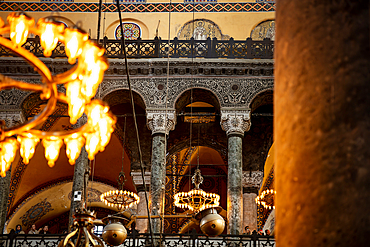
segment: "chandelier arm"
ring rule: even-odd
[[[5,25],[7,26],[2,26],[4,27],[0,28],[0,34],[7,33],[10,31],[10,26],[9,25]]]
[[[78,68],[78,64],[77,64],[71,68],[67,71],[57,75],[53,76],[53,81],[58,84],[64,84],[69,82],[75,80],[73,77],[76,72]]]
[[[40,61],[37,57],[25,49],[24,48],[15,46],[13,42],[3,37],[0,37],[0,45],[1,45],[7,48],[19,56],[22,57],[35,68],[37,68],[38,73],[45,79],[48,84],[54,83],[52,79],[52,76],[50,71],[44,63]]]
[[[4,131],[1,137],[1,138],[6,137],[12,136],[18,134],[22,132],[26,132],[45,121],[53,112],[56,106],[57,100],[55,96],[57,92],[56,86],[55,84],[51,84],[50,83],[49,88],[51,88],[50,93],[51,96],[46,106],[42,112],[37,116],[32,119],[32,120],[25,123],[21,125],[15,126],[8,129],[2,130]]]
[[[90,127],[87,123],[79,128],[71,130],[65,131],[59,131],[49,132],[38,130],[29,130],[28,133],[29,133],[40,138],[51,137],[51,136],[55,137],[59,137],[63,139],[65,139],[72,136],[73,134],[77,133],[81,133],[90,132]]]
[[[13,79],[2,74],[0,74],[0,90],[7,89],[16,88],[24,90],[34,91],[39,92],[43,92],[47,89],[45,86],[36,84],[32,84],[16,80]]]

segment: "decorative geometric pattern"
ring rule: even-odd
[[[122,23],[125,40],[136,40],[141,37],[141,30],[140,26],[135,23]],[[116,40],[121,39],[122,35],[121,34],[121,30],[120,25],[118,25],[115,30],[115,38],[118,39]]]
[[[46,197],[44,200],[31,207],[20,219],[22,220],[22,225],[26,227],[27,228],[37,221],[39,219],[50,211],[53,210],[51,206],[51,203],[46,201],[47,199]]]
[[[199,3],[195,4],[179,3],[159,3],[121,4],[120,7],[122,12],[170,12],[168,11],[175,12],[268,12],[275,11],[275,3],[251,3]],[[12,12],[21,10],[27,12],[56,12],[54,11],[63,12],[98,12],[99,7],[99,3],[78,3],[56,2],[51,3],[49,2],[0,2],[0,11],[8,11]],[[102,4],[102,12],[117,12],[116,4]]]
[[[266,209],[261,205],[257,205],[257,226],[258,230],[262,230],[263,226],[264,226],[267,219],[272,210],[270,209]],[[270,171],[269,175],[261,190],[262,191],[269,189],[274,189],[274,165]]]

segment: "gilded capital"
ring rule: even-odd
[[[226,131],[227,136],[228,135],[233,134],[244,135],[244,132],[249,130],[251,125],[250,116],[250,109],[232,109],[228,108],[230,109],[221,109],[221,121],[220,123],[223,130]]]
[[[146,112],[147,120],[147,124],[148,128],[152,131],[152,134],[161,133],[168,135],[170,130],[174,130],[176,123],[176,111],[173,109],[147,109]]]

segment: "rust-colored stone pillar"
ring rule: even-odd
[[[286,247],[295,246],[369,246],[370,224],[370,66],[369,1],[361,0],[334,1],[290,0],[279,0],[277,4],[276,22],[275,71],[275,112],[274,128],[276,147],[276,221],[277,245]]]

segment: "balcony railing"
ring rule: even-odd
[[[171,58],[217,58],[240,59],[273,59],[274,43],[271,39],[267,39],[260,41],[254,41],[249,38],[242,41],[237,41],[232,39],[226,40],[211,39],[203,40],[179,40],[176,38],[169,41],[156,38],[153,40],[127,40],[126,43],[127,58],[167,58],[168,56]],[[106,56],[109,58],[123,58],[122,44],[121,40],[112,40],[105,38],[99,41],[106,50]],[[43,50],[40,44],[39,37],[29,38],[23,47],[38,57],[43,57]],[[66,57],[65,53],[64,44],[59,43],[53,52],[51,57]],[[0,46],[0,56],[15,56],[12,52]]]
[[[162,246],[175,247],[173,246],[194,247],[225,247],[229,246],[246,247],[274,247],[276,246],[274,237],[268,236],[261,236],[256,234],[250,235],[221,235],[217,237],[208,237],[204,235],[199,235],[193,232],[189,234],[169,234],[155,235],[155,238],[159,240],[154,242],[161,242]],[[30,235],[26,234],[20,235],[12,235],[9,234],[5,235],[0,235],[0,247],[42,247],[46,246],[51,247],[57,247],[59,242],[66,236],[64,235]],[[141,234],[137,235],[131,234],[127,238],[123,244],[119,247],[147,247],[151,246],[149,234]]]

